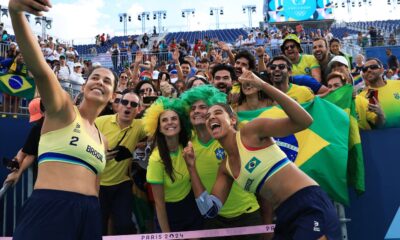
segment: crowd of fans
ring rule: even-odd
[[[140,120],[160,97],[178,99],[190,89],[203,85],[210,85],[227,95],[227,101],[236,112],[256,110],[275,105],[275,101],[263,92],[249,85],[243,86],[237,81],[244,71],[253,71],[259,78],[275,87],[300,103],[311,101],[317,96],[324,96],[345,84],[353,85],[359,126],[363,130],[382,128],[400,127],[400,100],[399,61],[389,48],[386,49],[388,60],[386,69],[381,61],[375,58],[367,59],[360,53],[353,61],[352,57],[342,51],[341,40],[335,38],[329,30],[312,32],[307,35],[303,28],[296,29],[284,28],[264,31],[255,29],[246,36],[239,36],[237,40],[231,44],[208,38],[198,39],[192,44],[181,38],[179,42],[175,39],[168,45],[162,40],[151,45],[148,37],[143,36],[141,45],[135,37],[128,41],[113,45],[110,50],[114,70],[123,69],[118,73],[117,90],[114,96],[97,121],[100,131],[108,138],[110,151],[114,154],[107,163],[105,172],[100,178],[100,200],[103,216],[103,234],[128,234],[138,232],[170,231],[172,226],[183,227],[170,216],[166,218],[162,203],[171,203],[187,201],[186,195],[181,198],[179,190],[187,185],[190,179],[180,179],[179,172],[185,163],[173,153],[161,153],[160,149],[152,152],[155,145],[154,140],[146,135],[145,127],[147,123]],[[78,107],[82,99],[81,87],[90,72],[99,63],[93,63],[89,60],[82,60],[72,46],[54,43],[52,38],[38,40],[44,56],[64,88],[70,90]],[[227,221],[248,214],[257,213],[242,221],[241,226],[262,222],[269,223],[258,210],[260,206],[254,196],[244,196],[248,209],[233,211],[221,217]],[[22,74],[29,74],[15,43],[11,43],[7,59],[0,64],[7,71]],[[193,127],[199,126],[196,119],[205,117],[197,107],[192,107],[187,113]],[[302,45],[305,41],[312,44],[312,54],[303,54]],[[102,44],[110,38],[103,33],[97,36],[98,44]],[[266,52],[266,46],[274,46],[280,50],[279,54]],[[151,130],[164,135],[168,140],[168,130],[164,130],[159,128]],[[197,136],[192,139],[198,142],[204,129],[196,128]],[[146,182],[146,171],[152,169],[151,183]],[[209,227],[220,227],[233,226],[226,222],[219,226],[210,223]],[[188,222],[199,216],[194,214],[186,216]],[[19,180],[13,173],[8,177],[8,181]],[[167,58],[158,60],[159,53],[167,53]],[[144,207],[131,209],[134,202]],[[135,214],[136,224],[132,221],[131,213]],[[154,215],[163,222],[153,221]],[[240,199],[233,199],[241,204],[246,204]],[[377,32],[376,45],[380,44]],[[364,41],[361,34],[360,45]],[[123,147],[128,150],[122,150],[116,147]],[[217,171],[217,164],[212,171]],[[162,144],[170,144],[167,140]],[[184,226],[182,230],[190,230]],[[192,226],[199,226],[197,222]]]

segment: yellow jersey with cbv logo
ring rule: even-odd
[[[86,168],[96,174],[101,173],[105,167],[106,161],[105,148],[99,132],[100,143],[91,137],[85,129],[83,125],[82,119],[78,109],[74,106],[76,116],[73,122],[66,127],[42,134],[40,139],[38,153],[38,163],[41,164],[47,162],[60,162],[78,165]]]

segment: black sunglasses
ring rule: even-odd
[[[376,70],[382,68],[378,65],[376,64],[372,64],[374,65],[364,66],[363,65],[362,70],[363,72],[367,72],[369,70],[367,69]]]
[[[269,66],[271,70],[275,70],[277,66],[279,69],[279,70],[283,70],[288,66],[285,64],[272,64]]]
[[[296,45],[286,45],[285,47],[284,45],[284,50],[287,50],[296,48]]]
[[[127,99],[123,99],[119,101],[121,102],[120,103],[125,106],[129,106],[128,105],[130,102],[130,106],[133,108],[136,108],[138,105],[138,103],[133,101],[125,100]]]

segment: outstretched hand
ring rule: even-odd
[[[238,79],[240,83],[244,86],[246,85],[250,85],[255,88],[260,89],[262,88],[262,84],[266,83],[252,72],[244,68],[242,70],[242,74]]]
[[[9,11],[14,13],[27,12],[37,16],[42,16],[44,12],[48,12],[49,10],[52,6],[49,0],[10,0],[9,3]]]
[[[183,156],[185,160],[186,164],[188,168],[196,166],[195,165],[195,156],[192,143],[189,141],[187,146],[184,148],[183,152]]]

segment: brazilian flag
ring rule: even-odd
[[[16,74],[12,74],[9,73],[0,75],[0,92],[6,93],[13,96],[23,97],[24,98],[31,99],[34,97],[35,91],[35,84],[33,79],[29,77]]]
[[[333,104],[318,97],[316,97],[313,102],[301,104],[314,119],[313,123],[309,128],[290,136],[282,138],[275,138],[277,144],[296,165],[317,182],[329,195],[334,200],[345,204],[349,203],[346,174],[347,172],[348,147],[349,127],[349,119],[346,113],[341,109]],[[283,110],[278,106],[265,108],[256,110],[239,112],[238,114],[240,125],[239,127],[255,118],[263,117],[270,118],[280,118],[287,117]]]
[[[348,184],[354,188],[359,195],[365,192],[365,172],[363,155],[361,142],[355,107],[355,102],[353,96],[353,87],[349,84],[337,89],[323,98],[327,100],[341,108],[348,114],[350,121],[349,142],[348,165]]]

